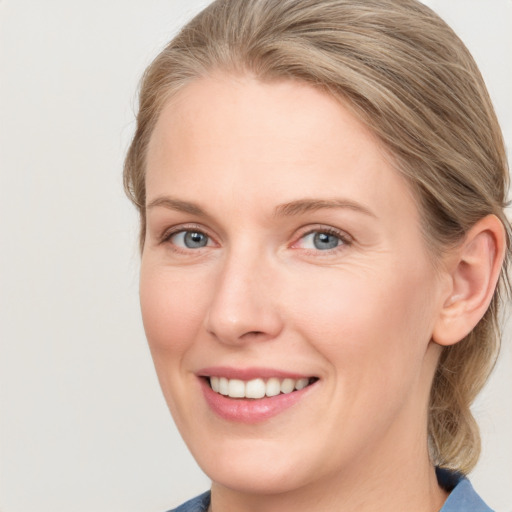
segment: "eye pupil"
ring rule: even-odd
[[[207,237],[204,233],[189,231],[185,233],[184,240],[186,247],[190,248],[194,248],[205,247],[209,241]]]
[[[315,234],[313,240],[314,245],[316,249],[323,250],[330,249],[334,248],[338,246],[340,241],[338,237],[334,235],[328,233],[324,233],[320,232]]]

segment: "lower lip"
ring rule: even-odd
[[[258,399],[253,399],[231,398],[220,394],[213,391],[205,378],[200,378],[202,390],[207,403],[213,412],[222,418],[230,421],[249,424],[261,422],[273,417],[281,413],[294,405],[307,395],[316,384],[316,382],[300,390],[289,393]]]

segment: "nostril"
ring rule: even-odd
[[[241,342],[258,342],[276,338],[280,333],[283,327],[282,319],[275,308],[260,308],[258,304],[253,304],[249,301],[241,305],[237,303],[237,309],[233,311],[233,304],[224,304],[221,297],[213,304],[205,317],[204,328],[214,338],[221,343],[238,345]]]
[[[244,339],[248,339],[260,337],[264,336],[266,334],[262,331],[249,331],[245,333],[239,338]]]

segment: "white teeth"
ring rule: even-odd
[[[304,388],[308,385],[309,379],[305,378],[303,378],[296,381],[295,388],[296,390],[300,390]]]
[[[281,391],[281,385],[279,379],[275,378],[271,378],[267,381],[266,385],[266,389],[265,394],[269,397],[279,395]]]
[[[295,383],[297,382],[293,379],[287,378],[281,382],[280,389],[282,393],[288,393],[292,392],[295,388]]]
[[[219,392],[219,377],[211,377],[210,379],[210,383],[212,388],[215,392]]]
[[[220,377],[219,380],[219,393],[223,395],[228,395],[228,379],[224,377]]]
[[[244,381],[236,379],[231,379],[229,380],[228,389],[228,395],[233,398],[241,398],[245,397],[245,385]]]
[[[309,383],[309,378],[294,379],[290,378],[281,379],[275,378],[270,378],[266,381],[260,377],[246,382],[239,379],[228,379],[224,377],[212,376],[209,379],[212,390],[218,393],[234,398],[242,398],[259,399],[266,396],[269,397],[277,396],[281,393],[286,394],[305,388]]]
[[[266,387],[265,382],[261,379],[254,379],[246,383],[245,396],[247,398],[251,398],[256,399],[264,397],[266,392]]]

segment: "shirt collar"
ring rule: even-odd
[[[440,486],[450,493],[450,494],[440,512],[463,512],[471,510],[473,512],[493,512],[476,493],[468,479],[459,473],[442,468],[436,468],[436,473],[438,480]]]

